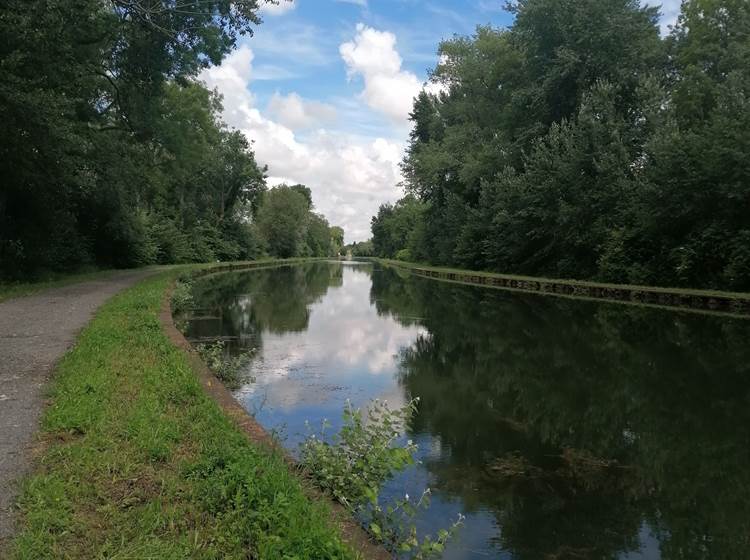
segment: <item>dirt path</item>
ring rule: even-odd
[[[114,294],[156,271],[150,270],[123,271],[103,279],[79,283],[0,303],[0,549],[6,544],[13,532],[13,506],[17,493],[17,482],[29,469],[29,449],[33,443],[43,405],[43,389],[53,367],[57,361],[73,343],[78,332],[91,318],[96,309]]]

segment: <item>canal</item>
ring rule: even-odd
[[[395,408],[419,396],[419,407],[408,428],[408,437],[417,443],[419,463],[392,479],[382,492],[388,495],[418,494],[429,486],[433,503],[418,519],[419,529],[428,532],[450,525],[459,513],[466,515],[465,525],[444,554],[448,559],[649,559],[748,558],[750,538],[750,320],[601,302],[583,301],[446,283],[375,264],[332,261],[213,275],[195,281],[196,308],[187,318],[186,334],[193,343],[223,339],[232,353],[255,350],[246,372],[248,379],[234,396],[294,454],[310,429],[327,420],[337,429],[346,400],[361,407],[377,397]]]

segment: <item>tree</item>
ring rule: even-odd
[[[330,256],[332,253],[330,228],[326,219],[320,214],[310,213],[307,231],[306,249],[302,253],[310,256],[319,257]]]
[[[305,196],[296,189],[285,185],[280,185],[268,191],[264,195],[258,212],[257,223],[260,234],[265,243],[268,253],[272,256],[280,258],[288,258],[301,255],[306,237],[310,219],[308,202]]]
[[[378,256],[389,258],[395,257],[400,250],[410,252],[412,246],[410,234],[417,229],[417,224],[422,218],[423,205],[412,195],[407,195],[394,205],[388,204],[381,205],[378,214],[372,218],[372,228],[373,236],[372,240],[374,253]]]
[[[337,226],[333,226],[330,228],[331,246],[331,256],[338,256],[343,253],[344,243],[344,231],[342,227]]]
[[[256,164],[250,147],[240,133],[228,130],[219,118],[220,100],[194,80],[201,68],[218,63],[233,47],[239,35],[249,33],[258,22],[256,0],[160,1],[136,2],[121,0],[103,3],[97,0],[9,0],[0,7],[0,108],[5,122],[0,135],[0,170],[5,180],[0,196],[0,276],[22,277],[48,270],[69,270],[85,264],[117,266],[249,256],[252,252],[243,207],[256,208],[258,195],[264,188],[264,171]]]
[[[750,177],[749,95],[750,9],[744,0],[686,0],[679,21],[668,38],[660,39],[656,10],[635,0],[518,0],[510,5],[516,20],[507,30],[479,27],[472,37],[457,37],[440,44],[441,59],[431,78],[442,87],[436,96],[423,92],[415,99],[411,118],[413,126],[402,167],[407,191],[422,204],[420,215],[403,233],[397,206],[383,205],[371,223],[376,254],[427,260],[431,263],[501,271],[630,282],[740,289],[750,288],[750,231],[747,224]]]

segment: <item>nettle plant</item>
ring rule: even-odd
[[[312,434],[301,444],[301,462],[317,484],[359,517],[370,534],[381,543],[396,557],[422,559],[441,555],[448,540],[458,531],[464,519],[461,515],[449,528],[438,531],[437,536],[418,537],[414,520],[419,510],[429,507],[430,490],[426,489],[418,499],[406,495],[382,505],[379,495],[382,485],[396,473],[415,463],[416,444],[410,440],[399,445],[409,419],[416,410],[418,399],[414,399],[402,408],[391,411],[386,402],[374,400],[365,412],[354,408],[348,400],[343,415],[344,424],[340,432],[327,439],[326,432],[331,426],[325,419],[319,434]]]

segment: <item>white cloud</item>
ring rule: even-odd
[[[251,77],[254,54],[250,48],[243,45],[226,58],[222,65],[209,68],[201,73],[201,79],[212,89],[216,89],[223,95],[224,119],[231,125],[239,128],[244,121],[255,101],[254,97],[247,87]]]
[[[322,66],[336,61],[334,46],[336,40],[331,34],[314,25],[290,19],[284,19],[272,26],[259,26],[252,39],[252,49],[267,60],[273,60],[275,65],[282,65],[286,62],[293,67],[296,73],[305,68]]]
[[[397,186],[401,179],[399,164],[403,148],[401,142],[382,137],[370,138],[320,129],[303,138],[297,136],[293,127],[313,116],[315,103],[307,102],[295,94],[279,96],[273,110],[275,120],[261,113],[249,88],[253,75],[253,52],[248,46],[242,46],[226,58],[221,66],[208,69],[200,76],[210,88],[216,88],[224,96],[224,118],[230,125],[240,129],[253,142],[257,160],[269,166],[269,184],[273,185],[282,182],[299,182],[311,187],[317,210],[325,215],[332,224],[345,228],[347,242],[370,238],[369,221],[382,202],[396,200],[402,194]],[[289,109],[298,102],[301,107],[301,114]]]
[[[273,81],[288,80],[297,78],[300,76],[290,69],[272,64],[263,64],[253,68],[253,79],[259,81],[263,80],[268,81]]]
[[[347,3],[352,4],[366,8],[368,5],[368,1],[366,0],[336,0],[337,2],[342,3]]]
[[[303,99],[298,94],[293,92],[285,96],[276,91],[269,102],[267,110],[270,115],[286,126],[294,130],[306,129],[330,123],[336,120],[337,115],[334,107],[325,103]]]
[[[396,49],[396,36],[388,31],[380,31],[366,26],[360,22],[357,26],[357,34],[353,40],[340,45],[339,51],[347,67],[347,73],[349,77],[361,75],[364,81],[364,89],[361,94],[364,101],[372,108],[386,115],[396,122],[405,124],[412,107],[413,99],[423,87],[416,75],[401,68],[402,60]]]
[[[282,15],[296,8],[297,2],[296,0],[278,0],[277,3],[272,3],[267,0],[264,0],[264,2],[261,6],[259,12],[264,15],[275,16]]]

